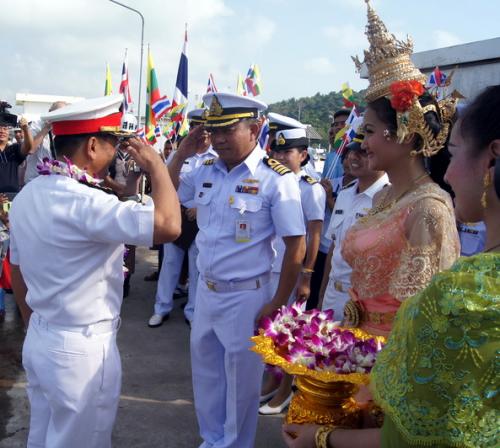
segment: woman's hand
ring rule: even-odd
[[[285,442],[288,448],[316,448],[315,440],[315,436],[316,432],[320,427],[319,425],[307,424],[300,425],[298,424],[285,424],[282,428],[282,435]]]

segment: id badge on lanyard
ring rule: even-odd
[[[249,237],[251,236],[250,223],[248,220],[241,219],[237,220],[236,219],[235,228],[235,241],[239,243],[249,242],[251,238]]]

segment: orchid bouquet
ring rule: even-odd
[[[274,352],[289,363],[296,366],[302,366],[310,370],[340,374],[368,374],[374,365],[377,353],[383,348],[383,338],[370,336],[361,332],[357,329],[348,329],[340,327],[340,322],[333,321],[333,310],[320,311],[316,309],[305,311],[305,302],[296,302],[290,306],[284,306],[269,317],[262,319],[260,327],[260,335],[253,339],[257,342],[259,337],[266,337],[272,341]]]

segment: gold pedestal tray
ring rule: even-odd
[[[355,428],[360,426],[361,418],[361,413],[353,397],[360,387],[348,382],[331,382],[329,383],[311,379],[304,376],[297,376],[296,381],[298,391],[292,399],[286,418],[286,423],[313,423],[325,425],[331,425]]]
[[[340,374],[335,372],[312,370],[304,366],[290,363],[278,351],[272,339],[262,334],[251,338],[255,345],[251,350],[261,355],[264,362],[282,368],[287,374],[296,375],[296,383],[298,391],[292,399],[286,419],[287,423],[308,423],[327,424],[354,428],[360,426],[361,412],[354,399],[359,387],[369,384],[369,374],[359,373]],[[385,344],[385,338],[380,336],[372,336],[357,328],[353,329],[344,329],[350,331],[357,337],[361,339],[373,338]]]

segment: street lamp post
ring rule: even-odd
[[[142,82],[143,62],[143,52],[144,44],[143,46],[144,36],[144,18],[142,14],[137,10],[115,0],[110,0],[111,2],[130,10],[136,13],[140,16],[141,20],[141,42],[140,63],[139,86],[138,102],[137,109],[138,107],[137,115],[137,119],[138,127],[142,126],[140,120],[141,100]]]

